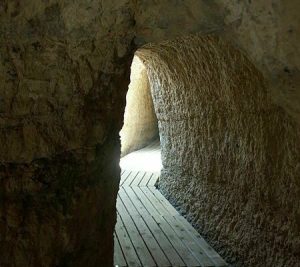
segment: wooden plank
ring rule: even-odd
[[[152,216],[155,221],[159,226],[162,230],[180,257],[184,262],[187,266],[199,266],[199,263],[189,250],[184,244],[178,237],[175,232],[156,209],[143,192],[140,187],[131,187],[141,200],[143,204],[148,211]]]
[[[144,187],[132,187],[132,189],[135,193],[142,203],[146,208],[149,214],[151,214],[153,216],[162,216],[152,204],[149,200],[145,195],[143,192]]]
[[[155,262],[152,257],[144,241],[140,235],[138,230],[134,222],[125,207],[120,198],[118,198],[117,205],[117,209],[118,211],[129,236],[141,262],[144,266],[156,266]]]
[[[133,171],[129,170],[125,170],[121,176],[120,185],[120,186],[124,184],[124,183],[131,173]]]
[[[126,267],[127,265],[126,261],[124,257],[123,253],[118,240],[116,233],[114,235],[114,265],[120,267]]]
[[[131,241],[126,230],[122,221],[119,215],[117,215],[117,222],[115,230],[118,239],[123,250],[124,256],[128,265],[128,266],[137,267],[141,267],[142,265],[139,259]]]
[[[130,185],[131,186],[138,186],[140,182],[143,178],[145,174],[145,172],[143,171],[138,171],[140,172],[136,175],[134,181],[133,179]]]
[[[122,173],[120,179],[120,187],[123,182],[124,180],[124,175],[126,175],[126,170],[122,170]],[[127,170],[127,172],[128,172],[128,171]]]
[[[147,186],[155,186],[156,183],[159,178],[160,174],[161,173],[154,173],[149,181],[148,180]]]
[[[122,203],[120,203],[125,205],[128,212],[131,216],[136,216],[140,215],[139,211],[132,205],[128,204],[128,198],[130,198],[127,193],[127,192],[131,192],[134,191],[130,188],[132,187],[121,187],[119,191],[119,197]],[[137,201],[139,201],[138,199]]]
[[[160,227],[169,240],[172,245],[177,252],[180,256],[187,266],[199,266],[199,262],[198,261],[192,254],[182,241],[176,234],[176,233],[164,219],[164,218],[155,216],[154,218],[156,222]]]
[[[159,243],[159,245],[166,256],[169,260],[172,266],[185,266],[185,264],[180,257],[160,227],[149,213],[131,187],[126,187],[125,189],[125,193],[129,196],[130,194],[130,197],[131,203],[126,204],[127,206],[130,205],[136,209],[134,210],[140,214],[155,238]]]
[[[122,185],[123,186],[129,186],[133,180],[134,180],[136,176],[139,172],[137,171],[132,171],[128,177],[127,178]]]
[[[174,208],[168,200],[155,188],[151,187],[151,188],[149,187],[148,189],[154,196],[164,207],[170,214],[175,215],[179,215],[178,211]]]
[[[132,170],[123,170],[122,175],[121,173],[121,178],[125,179],[123,178],[126,177],[130,174]]]
[[[125,191],[121,191],[120,198],[121,198],[123,203],[126,207],[128,211],[136,225],[139,231],[139,232],[158,266],[170,266],[170,263],[164,254],[156,240],[153,236],[151,232],[140,214],[135,208],[131,200],[129,195],[131,191],[129,190],[127,194]],[[124,189],[125,190],[128,188]]]
[[[139,185],[140,187],[147,186],[148,182],[151,178],[153,174],[152,172],[146,172],[146,173],[141,181]]]
[[[170,262],[169,261],[162,250],[157,241],[152,234],[147,225],[141,216],[140,215],[138,216],[132,216],[133,221],[136,223],[138,229],[140,234],[147,246],[153,258],[157,265],[157,266],[166,267],[170,266]]]
[[[215,266],[212,260],[209,258],[205,252],[195,241],[189,234],[186,230],[179,222],[175,220],[173,216],[169,215],[163,215],[166,220],[176,233],[177,235],[191,252],[196,259],[200,262],[201,266],[207,266],[211,267]]]
[[[173,215],[179,215],[179,214],[174,208],[172,209],[163,204],[152,192],[158,189],[151,189],[147,187],[146,187],[142,189],[144,193],[153,204],[156,208],[158,212],[162,215],[168,214]]]
[[[119,262],[119,266],[126,264],[130,266],[214,266],[222,267],[228,266],[226,263],[218,254],[185,219],[176,210],[169,202],[155,187],[161,173],[155,173],[122,169],[119,194],[117,205],[118,213],[119,211],[118,219],[121,223],[117,222],[115,234],[115,247],[114,262]],[[160,154],[160,143],[156,141],[144,148],[141,152],[147,152],[152,157]],[[131,255],[131,265],[127,263],[128,254]],[[138,157],[139,151],[135,151],[136,155]],[[127,244],[126,249],[122,246]],[[126,242],[123,236],[127,237]],[[135,254],[132,255],[132,250]]]
[[[205,252],[212,261],[214,262],[215,266],[221,267],[228,266],[228,265],[214,249],[207,243],[192,225],[182,216],[174,216],[174,219],[181,223],[182,225],[187,231],[191,236]]]
[[[167,229],[166,225],[160,225],[154,220],[152,216],[145,214],[143,218],[147,224],[153,235],[159,243],[160,246],[166,256],[170,262],[172,266],[185,266],[185,264],[181,258],[179,254],[174,248],[172,244],[168,238],[170,238],[172,242],[172,234],[166,235],[165,232],[166,232],[169,233]],[[177,241],[176,240],[174,241],[173,239],[173,243]],[[165,231],[164,233],[163,228]]]

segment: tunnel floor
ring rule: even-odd
[[[120,162],[122,169],[120,188],[117,201],[117,222],[114,236],[115,240],[114,265],[117,266],[227,266],[227,264],[187,221],[184,217],[179,214],[176,210],[160,192],[154,185],[158,182],[161,167],[160,162],[160,152],[159,143],[155,142],[149,146],[126,156]]]

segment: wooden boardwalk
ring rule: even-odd
[[[122,170],[120,186],[117,202],[117,222],[115,232],[115,243],[114,264],[121,267],[126,266],[227,266],[226,262],[220,257],[188,222],[176,210],[164,197],[156,188],[155,185],[159,177],[159,172],[149,172],[141,170]]]

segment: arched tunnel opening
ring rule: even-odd
[[[155,172],[160,172],[161,168],[160,142],[157,117],[154,108],[153,100],[148,76],[146,67],[138,56],[136,54],[132,60],[130,82],[126,98],[126,104],[124,116],[124,123],[120,132],[121,146],[121,155],[120,166],[122,170],[129,169],[133,170],[136,169]]]
[[[0,85],[0,267],[76,267],[113,266],[114,244],[119,266],[222,266],[227,263],[236,267],[300,267],[300,91],[299,0],[281,1],[176,0],[46,1],[23,1],[1,0],[0,5]],[[127,168],[120,166],[120,131],[123,124],[126,94],[130,80],[130,68],[134,52],[142,71],[132,75],[132,82],[139,80],[147,90],[129,90],[128,100],[140,99],[126,108],[124,128],[121,133],[122,145],[122,160],[135,157],[135,163]],[[147,167],[156,166],[156,171],[131,169],[135,165],[140,168],[143,164]],[[156,165],[150,154],[161,159]]]
[[[131,67],[130,85],[127,93],[123,127],[120,133],[121,141],[121,176],[120,189],[117,204],[117,221],[115,237],[115,257],[116,265],[131,265],[127,262],[134,258],[138,265],[143,266],[150,262],[153,266],[228,266],[225,262],[209,244],[201,238],[195,229],[181,214],[188,214],[190,222],[194,219],[189,210],[195,208],[191,202],[197,202],[195,193],[189,188],[186,192],[182,191],[183,185],[188,186],[192,183],[194,187],[201,187],[201,170],[203,166],[199,163],[200,153],[199,146],[209,146],[217,140],[207,140],[205,136],[201,138],[201,130],[212,126],[208,124],[205,112],[214,112],[215,119],[221,121],[219,110],[215,110],[216,102],[222,103],[224,97],[217,87],[220,83],[215,83],[207,78],[215,79],[214,71],[219,69],[226,72],[217,78],[226,80],[230,74],[226,60],[231,60],[233,50],[226,55],[222,55],[225,44],[214,38],[203,38],[196,36],[189,36],[158,44],[149,44],[136,51]],[[232,94],[241,78],[236,75],[236,80],[225,85],[224,91],[228,90]],[[163,154],[152,152],[161,144]],[[240,67],[244,67],[239,57],[235,63]],[[202,96],[201,90],[208,92],[208,99]],[[224,109],[229,108],[231,103],[224,102]],[[135,256],[128,255],[128,246]],[[207,164],[210,159],[204,158],[202,162]],[[227,131],[217,125],[216,130]],[[140,247],[144,248],[143,253],[138,252]],[[160,227],[165,223],[169,229]],[[164,169],[160,161],[162,157],[164,164]],[[231,65],[233,73],[237,70]],[[140,220],[136,220],[135,216],[140,216]],[[149,216],[155,219],[150,222]],[[162,236],[166,239],[161,243]],[[215,155],[210,155],[214,161]],[[164,220],[158,219],[161,215]],[[177,206],[177,211],[172,205]]]
[[[115,261],[122,262],[126,266],[133,257],[141,266],[147,265],[147,261],[156,266],[228,266],[221,256],[233,263],[236,255],[249,254],[238,245],[254,218],[242,215],[248,210],[259,217],[270,212],[280,214],[273,205],[281,193],[276,184],[280,183],[277,174],[282,165],[278,165],[278,170],[269,168],[269,160],[280,161],[280,155],[273,151],[281,151],[287,144],[280,143],[278,133],[287,134],[288,129],[283,126],[278,130],[276,121],[281,120],[289,124],[289,119],[280,108],[271,103],[262,75],[243,53],[222,39],[211,36],[187,36],[156,44],[148,44],[137,50],[134,57],[125,113],[123,128],[120,133],[122,146],[122,160],[130,159],[132,167],[122,170],[120,187],[117,205],[117,221],[115,239]],[[140,152],[146,152],[144,162],[149,166],[153,160],[146,154],[151,152],[151,144],[159,137],[162,163],[157,170],[161,172],[155,177],[149,169],[140,174],[143,156]],[[248,232],[248,237],[257,239],[263,244],[263,234]],[[266,224],[259,232],[268,231]],[[296,143],[296,135],[289,142]],[[200,235],[205,236],[205,241]]]

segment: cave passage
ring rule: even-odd
[[[186,266],[221,266],[225,264],[216,252],[232,267],[300,267],[300,0],[258,0],[64,0],[0,0],[0,232],[0,267],[112,267],[115,247],[115,264],[121,266]],[[207,249],[207,242],[213,249]]]
[[[114,255],[114,266],[227,266],[227,264],[160,192],[157,187],[162,168],[160,142],[157,117],[155,113],[147,71],[145,66],[139,58],[135,55],[131,69],[131,81],[126,99],[127,103],[124,116],[124,125],[120,133],[122,146],[121,151],[123,157],[120,159],[121,175],[120,187],[117,200],[117,222],[114,237],[115,250]]]
[[[131,71],[130,82],[126,98],[126,106],[124,116],[124,123],[120,132],[121,144],[121,157],[131,152],[144,147],[154,140],[159,138],[158,121],[155,112],[152,98],[150,85],[147,73],[146,67],[138,56],[134,56],[131,67]]]
[[[141,170],[155,172],[160,172],[162,167],[161,163],[160,146],[160,140],[159,136],[158,123],[154,109],[150,86],[146,68],[138,56],[134,56],[131,68],[131,80],[126,98],[126,105],[124,117],[124,124],[122,130],[120,131],[121,145],[121,157],[120,165],[122,169]],[[158,146],[156,150],[145,149],[136,153],[130,153],[147,146],[152,143]]]

